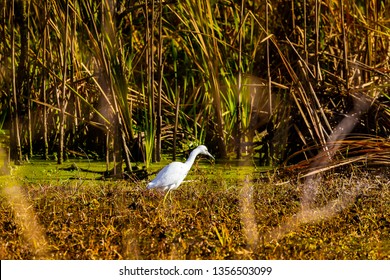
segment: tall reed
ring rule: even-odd
[[[46,158],[57,153],[58,146],[66,153],[75,153],[78,147],[117,162],[115,172],[121,172],[122,160],[131,171],[131,160],[141,160],[136,154],[144,154],[146,163],[161,159],[161,153],[170,151],[173,146],[173,132],[176,116],[178,148],[185,149],[206,141],[220,158],[241,154],[241,145],[251,141],[250,129],[255,136],[255,148],[270,147],[269,159],[273,157],[270,143],[277,143],[276,135],[284,135],[286,147],[275,162],[286,160],[286,155],[305,150],[301,158],[310,157],[306,147],[323,150],[327,139],[343,114],[347,113],[351,105],[351,94],[358,91],[369,97],[380,115],[373,121],[366,121],[356,126],[355,132],[385,136],[388,130],[389,38],[389,3],[372,0],[357,2],[347,0],[311,1],[269,1],[265,3],[245,1],[199,1],[187,0],[174,3],[163,1],[91,1],[66,0],[37,2],[32,1],[18,2],[15,19],[13,11],[14,1],[2,1],[1,9],[0,73],[3,81],[0,85],[1,111],[8,111],[6,123],[11,130],[14,158],[22,159],[22,152],[41,154]],[[244,75],[250,75],[266,82],[266,91],[269,108],[266,120],[272,122],[262,134],[258,123],[254,124],[259,108],[253,105],[253,95],[248,99],[243,98],[247,86],[243,80]],[[180,96],[179,112],[175,114],[173,108]],[[272,104],[279,99],[283,104]],[[28,37],[28,45],[23,42]]]

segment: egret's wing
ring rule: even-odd
[[[184,163],[178,162],[173,162],[163,168],[157,175],[155,179],[149,183],[147,187],[148,189],[153,188],[166,187],[176,183],[180,182],[184,179],[188,172],[188,170],[185,165]]]

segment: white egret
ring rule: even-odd
[[[167,195],[169,191],[170,191],[178,188],[188,173],[194,162],[198,154],[203,154],[208,156],[214,159],[214,158],[208,151],[206,146],[200,145],[195,149],[191,152],[189,157],[185,163],[179,162],[173,162],[164,167],[157,175],[155,179],[150,182],[147,186],[147,189],[151,189],[155,188],[164,190],[168,190]]]

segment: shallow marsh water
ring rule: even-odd
[[[55,161],[34,160],[23,165],[12,167],[12,173],[18,179],[30,181],[37,181],[56,180],[56,181],[77,179],[75,180],[88,180],[101,179],[101,173],[106,172],[106,163],[99,161],[75,160],[70,160],[59,166]],[[221,179],[232,180],[240,180],[258,178],[261,174],[271,170],[269,167],[256,167],[253,161],[247,160],[239,160],[219,161],[215,162],[210,160],[200,159],[195,162],[184,182],[195,181],[200,177],[205,177],[211,180]],[[158,171],[171,162],[167,159],[151,165],[148,171],[149,177],[145,181],[153,179]],[[140,164],[136,164],[136,168],[145,168]]]

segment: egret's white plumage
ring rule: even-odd
[[[156,178],[147,185],[147,189],[158,188],[163,190],[167,190],[169,191],[178,188],[180,184],[181,184],[188,173],[194,162],[198,154],[203,154],[209,156],[214,159],[214,157],[209,153],[205,145],[200,145],[195,149],[191,152],[189,157],[185,163],[179,162],[173,162],[166,166],[157,174]]]

